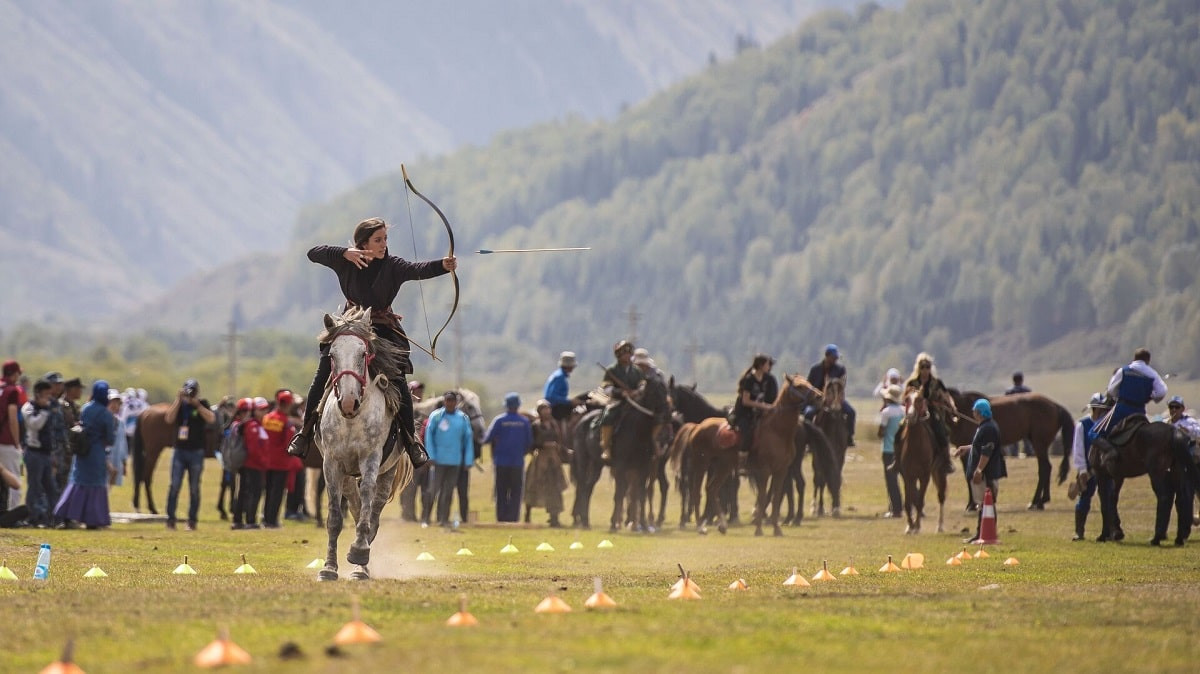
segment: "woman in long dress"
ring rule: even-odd
[[[93,385],[91,398],[80,411],[79,423],[83,427],[87,449],[86,455],[74,457],[68,484],[55,509],[55,515],[69,527],[82,523],[89,529],[97,529],[111,525],[108,496],[108,465],[106,449],[114,443],[117,430],[117,422],[108,406],[109,386],[105,380],[97,380]]]
[[[524,498],[526,507],[525,521],[529,522],[531,509],[535,507],[545,508],[549,515],[549,527],[560,528],[559,515],[563,509],[563,493],[567,486],[562,466],[566,457],[561,435],[561,425],[553,418],[551,404],[544,399],[537,402],[538,417],[533,424],[534,441],[531,460],[526,473]]]

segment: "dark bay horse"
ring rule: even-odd
[[[573,526],[590,530],[590,503],[595,485],[598,481],[605,465],[601,459],[602,450],[599,444],[599,434],[594,425],[602,412],[602,408],[593,408],[584,413],[574,427],[572,435],[573,452],[570,467],[570,478],[575,487],[575,496],[572,509]]]
[[[936,452],[946,452],[945,448],[936,447],[935,435],[928,425],[933,422],[929,417],[925,400],[918,390],[911,390],[908,395],[906,420],[899,439],[897,459],[904,483],[904,507],[907,519],[906,534],[919,534],[924,513],[925,499],[929,481],[933,481],[937,492],[939,508],[937,532],[942,533],[944,529],[944,506],[947,483],[946,474],[941,470],[934,470]]]
[[[153,514],[158,514],[152,495],[152,479],[159,458],[164,449],[172,448],[176,440],[177,424],[167,424],[166,413],[171,405],[164,403],[158,403],[148,407],[139,415],[135,427],[133,446],[133,475],[134,479],[132,504],[135,511],[139,511],[139,496],[144,487],[148,509]],[[206,426],[205,439],[205,458],[214,458],[221,437],[221,430],[217,422]]]
[[[635,529],[641,531],[652,531],[646,518],[645,499],[645,488],[656,453],[656,441],[652,434],[658,418],[669,417],[670,407],[667,384],[650,377],[645,382],[642,396],[637,407],[629,404],[613,429],[610,471],[615,480],[614,504],[609,531],[617,532],[625,521],[632,522]]]
[[[794,526],[799,526],[803,520],[806,483],[803,471],[803,464],[806,456],[811,455],[812,459],[814,477],[821,474],[823,484],[827,485],[834,497],[836,503],[840,501],[841,473],[832,446],[823,432],[811,422],[804,420],[797,427],[794,442],[796,453],[789,475],[788,487],[785,493],[788,514],[784,523]]]
[[[1069,455],[1073,442],[1075,421],[1067,409],[1045,396],[1036,393],[989,397],[994,419],[1000,431],[1000,445],[1005,446],[1024,440],[1030,441],[1038,461],[1038,483],[1028,509],[1044,510],[1044,505],[1050,501],[1051,464],[1049,450],[1055,436],[1061,434],[1064,451],[1058,474],[1059,485],[1065,480],[1069,469]],[[977,425],[973,422],[971,407],[976,400],[985,397],[975,392],[960,392],[954,389],[948,389],[957,409],[958,420],[947,419],[953,445],[971,444]]]
[[[1113,530],[1105,532],[1113,540],[1123,539],[1118,510],[1119,496],[1124,480],[1148,474],[1156,499],[1155,531],[1150,545],[1158,545],[1166,539],[1172,504],[1177,512],[1177,535],[1174,542],[1176,546],[1183,546],[1188,539],[1193,522],[1192,494],[1200,489],[1200,469],[1193,462],[1189,452],[1187,436],[1170,424],[1161,422],[1143,424],[1124,445],[1104,459],[1107,442],[1101,438],[1093,441],[1088,460],[1099,476],[1109,475],[1114,482],[1110,498],[1106,498],[1108,490],[1100,490],[1102,507],[1108,515]]]
[[[808,401],[808,383],[798,376],[791,377],[784,375],[784,388],[770,410],[759,419],[754,436],[754,455],[752,470],[757,484],[757,506],[754,513],[755,535],[761,537],[768,504],[772,506],[771,522],[776,537],[784,535],[779,523],[780,507],[795,455],[795,434],[800,421],[800,413]]]
[[[825,490],[829,492],[832,516],[836,517],[840,516],[840,497],[841,479],[849,438],[846,415],[842,406],[844,398],[844,381],[840,379],[830,379],[820,397],[819,409],[813,419],[813,424],[825,435],[832,454],[833,465],[827,470],[818,471],[814,469],[812,515],[823,516],[825,512]]]

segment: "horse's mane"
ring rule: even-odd
[[[400,409],[401,395],[398,384],[403,380],[404,368],[409,356],[408,352],[389,340],[379,338],[372,327],[369,308],[350,307],[339,317],[330,316],[326,327],[318,336],[318,342],[322,344],[332,343],[334,339],[347,334],[360,337],[369,345],[374,355],[368,370],[371,380],[381,374],[388,378],[389,385],[384,391],[386,408],[389,414],[394,416]]]

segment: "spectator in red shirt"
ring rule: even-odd
[[[24,402],[17,383],[22,371],[17,361],[10,360],[3,363],[0,384],[0,466],[15,476],[21,476],[23,458],[20,432],[19,411]],[[22,495],[19,486],[8,490],[6,510],[14,510],[22,504]]]
[[[257,523],[259,505],[263,490],[268,435],[262,425],[268,409],[264,398],[253,399],[247,398],[239,402],[239,407],[243,405],[250,410],[251,415],[240,426],[238,430],[242,433],[247,452],[245,461],[239,472],[239,498],[240,508],[234,512],[234,529],[259,529],[261,525]],[[244,519],[244,524],[239,524],[239,518]],[[262,407],[258,406],[258,401],[262,401]]]
[[[279,517],[289,473],[296,463],[300,463],[299,459],[288,454],[288,446],[295,433],[295,428],[287,415],[287,410],[278,405],[262,419],[262,426],[267,436],[265,457],[266,479],[266,497],[263,516],[263,526],[267,528],[280,528]],[[256,398],[256,408],[270,406],[265,398]]]

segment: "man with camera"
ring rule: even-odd
[[[196,528],[200,502],[200,482],[204,459],[206,427],[215,421],[215,416],[206,400],[199,399],[199,385],[195,379],[187,379],[165,414],[166,423],[176,428],[171,471],[171,479],[167,503],[167,529],[176,530],[176,509],[185,471],[188,475],[189,503],[186,529],[191,532]]]

